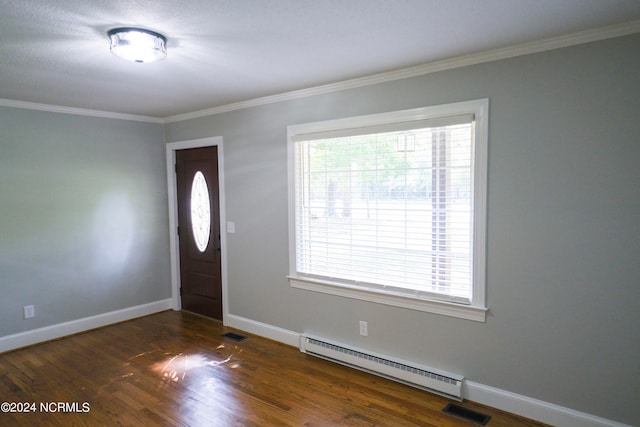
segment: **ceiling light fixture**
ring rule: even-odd
[[[127,60],[140,63],[157,61],[165,58],[167,54],[166,49],[166,37],[158,33],[149,30],[137,28],[126,27],[113,29],[107,32],[110,39],[110,46],[111,52],[120,57]]]

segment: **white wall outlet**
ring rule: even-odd
[[[34,305],[28,305],[23,307],[24,313],[24,319],[27,319],[35,317],[35,310]]]
[[[235,233],[235,222],[229,221],[227,221],[226,225],[227,233]]]
[[[368,336],[368,322],[364,321],[359,321],[359,325],[360,333],[361,336]]]

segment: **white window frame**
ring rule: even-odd
[[[486,321],[486,205],[487,183],[488,141],[488,123],[489,103],[488,99],[475,100],[376,114],[287,126],[288,144],[289,232],[289,261],[290,271],[287,277],[292,287],[302,289],[350,298],[482,322]],[[295,184],[296,180],[296,142],[301,135],[319,133],[374,126],[381,126],[411,121],[431,120],[447,117],[470,114],[474,115],[475,123],[473,162],[473,262],[472,293],[470,304],[459,304],[454,302],[414,297],[386,290],[372,289],[367,287],[298,276],[296,266]]]

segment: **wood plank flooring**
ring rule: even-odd
[[[219,322],[188,313],[168,311],[10,352],[0,354],[0,402],[14,402],[13,410],[30,409],[30,413],[0,412],[0,425],[7,426],[373,426],[437,426],[441,427],[477,425],[441,412],[450,400],[429,393],[300,353],[296,348],[224,327]],[[470,402],[463,402],[463,406],[491,416],[488,426],[498,427],[537,426],[544,425]],[[249,337],[238,342],[222,336],[226,332],[240,333]]]

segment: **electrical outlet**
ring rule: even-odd
[[[368,322],[364,321],[359,321],[359,325],[360,333],[361,336],[368,336]]]
[[[23,307],[24,313],[24,319],[27,319],[35,317],[35,310],[34,305],[28,305]]]

